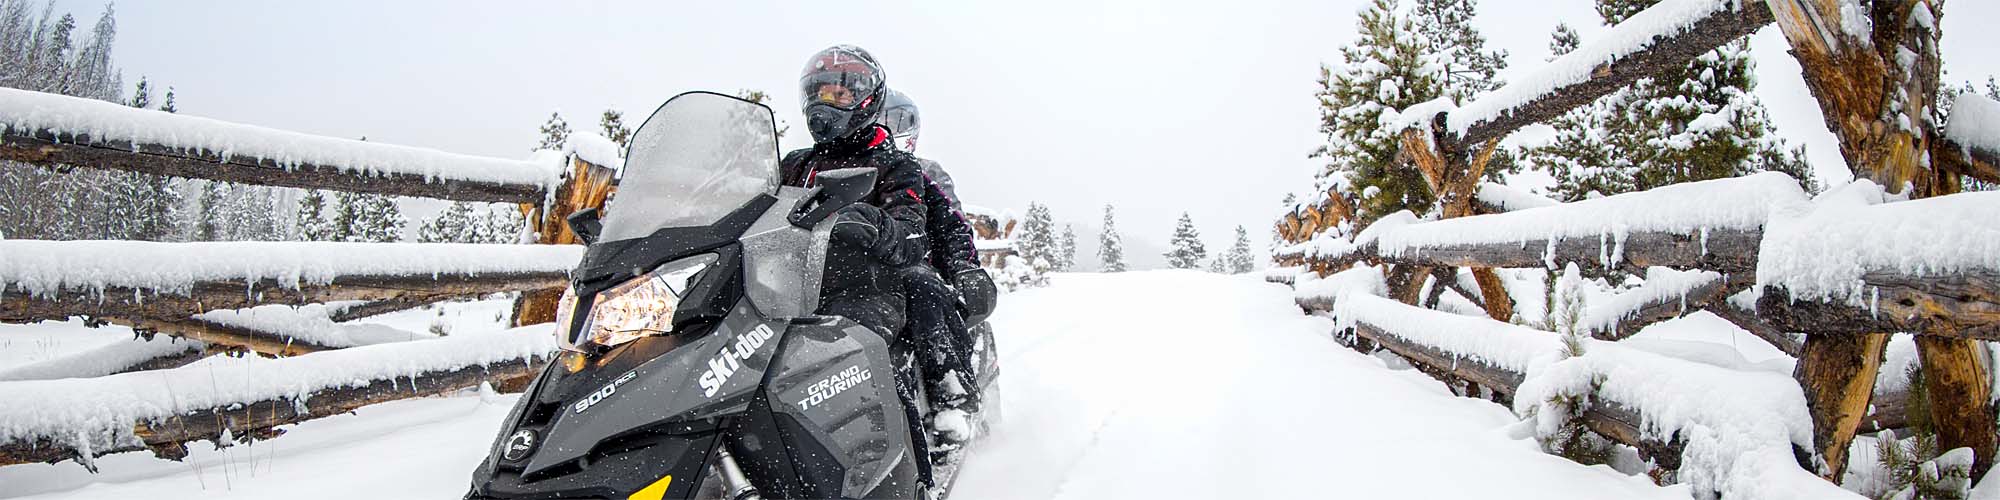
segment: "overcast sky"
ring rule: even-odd
[[[1227,245],[1233,225],[1246,225],[1260,252],[1283,193],[1306,190],[1318,162],[1306,156],[1319,142],[1314,82],[1320,62],[1337,61],[1340,47],[1355,38],[1354,19],[1365,1],[1276,1],[1032,0],[993,3],[836,1],[807,3],[760,1],[653,2],[391,1],[127,1],[118,3],[119,37],[116,57],[130,83],[145,75],[157,85],[173,85],[183,113],[291,130],[495,156],[523,157],[538,140],[537,128],[551,111],[561,111],[574,127],[593,129],[602,109],[622,109],[633,126],[662,101],[680,91],[758,89],[773,93],[779,118],[794,125],[784,148],[803,147],[809,141],[797,109],[796,75],[808,55],[828,45],[847,42],[867,48],[885,65],[890,86],[910,94],[925,113],[921,155],[938,160],[955,176],[966,203],[1019,212],[1032,200],[1050,205],[1060,222],[1077,222],[1089,264],[1102,205],[1118,206],[1120,227],[1134,253],[1158,248],[1183,210],[1191,213],[1213,252]],[[1847,171],[1775,27],[1754,35],[1761,95],[1785,137],[1806,143],[1824,180],[1845,180]],[[1534,70],[1547,56],[1548,35],[1559,20],[1580,28],[1587,44],[1600,28],[1590,0],[1485,0],[1476,23],[1494,47],[1510,51],[1510,74]],[[2000,14],[1994,2],[1951,1],[1943,26],[1947,81],[1978,80],[2000,72],[1992,55],[2000,38],[1972,25]],[[94,20],[102,1],[62,0],[57,7]],[[1159,261],[1155,255],[1127,255],[1141,264]]]

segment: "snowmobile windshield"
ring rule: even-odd
[[[655,111],[631,137],[618,189],[606,207],[601,239],[608,242],[647,237],[663,229],[709,226],[760,196],[777,193],[779,169],[774,115],[768,107],[726,95],[704,92],[690,92],[672,98]]]

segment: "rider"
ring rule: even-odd
[[[829,252],[821,313],[846,316],[889,337],[905,328],[907,268],[924,266],[932,238],[969,241],[971,231],[961,218],[939,216],[939,207],[950,208],[940,189],[926,178],[915,157],[890,145],[888,130],[873,122],[887,105],[884,72],[872,56],[858,47],[842,45],[824,49],[810,58],[800,80],[803,110],[815,145],[787,154],[782,161],[782,181],[788,185],[811,186],[818,172],[844,168],[871,168],[879,172],[874,191],[862,202],[840,210],[833,231],[837,243]],[[898,378],[912,426],[913,441],[921,450],[928,447],[921,419],[915,412],[912,383]],[[918,328],[915,344],[925,352],[931,351],[933,328]],[[922,474],[929,481],[928,461],[919,461]]]
[[[974,375],[971,359],[974,341],[967,325],[981,321],[991,312],[997,290],[987,273],[980,267],[970,231],[954,231],[965,224],[951,178],[937,162],[919,157],[925,176],[938,188],[943,202],[930,202],[930,266],[913,266],[903,269],[904,287],[909,296],[909,313],[915,327],[932,329],[927,338],[946,340],[934,354],[932,367],[938,372],[954,371],[962,388],[974,388]],[[895,145],[904,151],[914,153],[920,128],[920,115],[914,102],[901,92],[891,89],[886,100],[886,107],[875,122],[889,129]],[[949,398],[944,404],[976,412],[979,404],[978,391],[968,390],[946,395],[943,387],[932,392]],[[949,277],[953,286],[948,286],[938,273]]]

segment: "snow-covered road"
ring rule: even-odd
[[[1689,498],[1684,487],[1662,488],[1601,466],[1585,467],[1538,452],[1533,441],[1508,437],[1515,418],[1501,406],[1453,396],[1431,379],[1340,347],[1330,339],[1331,321],[1301,315],[1288,288],[1243,276],[1226,277],[1194,272],[1157,272],[1057,275],[1052,287],[1008,294],[994,320],[1002,357],[1005,418],[965,471],[956,493],[966,499],[1340,497],[1453,498]],[[0,467],[0,498],[454,498],[461,494],[513,397],[468,395],[387,404],[294,427],[285,437],[221,451],[200,449],[184,464],[129,453],[99,460],[103,474],[90,475],[74,464]]]

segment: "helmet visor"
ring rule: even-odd
[[[832,49],[815,56],[808,64],[800,79],[803,106],[823,104],[846,110],[856,109],[870,96],[874,95],[881,86],[883,78],[879,68],[870,61],[847,51]]]

